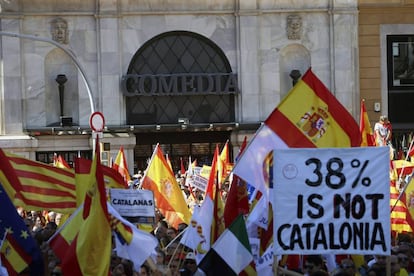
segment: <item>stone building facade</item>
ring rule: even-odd
[[[414,0],[358,0],[359,10],[359,39],[360,97],[365,99],[367,109],[372,127],[382,114],[388,115],[393,127],[393,143],[397,150],[407,150],[412,137],[412,131],[414,127],[414,79],[411,73],[413,66],[412,62],[414,58],[413,52],[414,34]]]
[[[54,152],[63,152],[70,160],[75,155],[91,154],[92,142],[89,120],[93,110],[104,113],[106,125],[103,141],[110,156],[114,156],[123,144],[131,171],[143,168],[153,146],[159,142],[175,161],[180,157],[199,155],[200,159],[211,156],[216,143],[222,144],[229,140],[235,153],[246,134],[249,138],[292,87],[293,78],[303,73],[310,67],[356,119],[359,114],[358,4],[356,0],[321,0],[307,1],[273,0],[170,1],[152,0],[142,1],[120,0],[49,1],[8,0],[1,2],[0,24],[2,34],[0,48],[2,64],[0,119],[0,147],[47,163]]]

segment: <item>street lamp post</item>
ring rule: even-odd
[[[0,36],[6,36],[32,40],[45,42],[53,45],[59,48],[65,52],[72,60],[79,71],[85,84],[89,99],[91,112],[91,115],[95,113],[95,107],[91,90],[91,87],[86,75],[85,71],[73,52],[67,47],[60,43],[48,38],[25,34],[21,34],[8,32],[0,31]],[[95,153],[95,141],[96,137],[94,137],[94,132],[92,136],[93,142],[93,153]]]
[[[9,32],[0,31],[0,36],[6,36],[19,38],[33,40],[40,41],[52,44],[57,47],[64,51],[72,60],[79,71],[85,84],[87,91],[89,99],[90,104],[91,114],[95,112],[95,110],[93,98],[90,84],[86,76],[86,75],[85,71],[73,52],[67,47],[62,44],[55,41],[51,39],[37,36],[33,35],[13,33]]]

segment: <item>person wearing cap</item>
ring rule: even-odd
[[[180,275],[183,276],[204,276],[206,275],[202,270],[198,269],[197,265],[196,260],[195,254],[192,252],[188,252],[185,258],[184,263],[183,269],[180,270]]]
[[[376,146],[386,146],[390,144],[391,142],[391,136],[392,130],[391,125],[386,115],[382,115],[377,123],[375,123],[374,128],[374,134],[375,138]]]

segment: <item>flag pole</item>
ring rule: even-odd
[[[159,146],[159,143],[157,143],[155,148],[154,149],[153,153],[148,163],[149,164],[151,164],[156,155],[157,150]],[[147,171],[148,170],[145,170],[139,185],[138,189],[142,189],[142,185],[143,181],[142,180],[146,177]],[[148,164],[147,167],[148,169]]]

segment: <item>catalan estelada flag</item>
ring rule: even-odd
[[[76,213],[61,227],[59,232],[51,238],[49,242],[52,249],[61,260],[62,271],[64,275],[108,275],[109,271],[109,261],[104,261],[110,259],[112,249],[111,230],[112,232],[107,206],[106,194],[102,169],[100,162],[99,143],[97,138],[96,145],[96,152],[90,169],[89,180],[85,185],[88,187],[82,208]]]
[[[128,168],[127,163],[124,152],[123,146],[121,146],[119,150],[115,160],[112,166],[112,168],[119,172],[124,179],[125,182],[127,183],[131,180]]]
[[[157,207],[167,220],[173,227],[178,228],[178,224],[183,223],[189,224],[191,218],[191,214],[184,199],[184,197],[173,173],[171,169],[167,163],[163,153],[158,143],[154,151],[152,157],[142,181],[142,188],[153,191]]]
[[[43,275],[43,270],[44,270],[42,253],[39,246],[28,230],[23,220],[17,212],[16,208],[11,201],[2,186],[0,184],[0,200],[1,204],[0,213],[0,240],[3,240],[0,250],[1,254],[1,264],[7,268],[9,275],[23,275],[19,273],[30,271],[30,273],[24,275]]]
[[[375,146],[375,141],[373,132],[368,116],[365,105],[365,101],[361,99],[360,114],[360,124],[359,124],[361,135],[361,146]]]
[[[8,195],[12,200],[14,205],[23,207],[28,210],[51,210],[61,213],[72,213],[76,208],[75,178],[73,170],[54,167],[54,166],[30,160],[23,157],[6,152],[0,149],[0,181]]]

